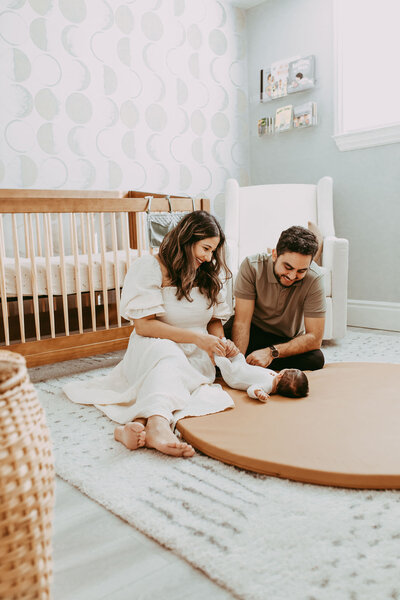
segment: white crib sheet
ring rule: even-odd
[[[16,269],[15,258],[5,257],[4,261],[6,292],[7,297],[17,297]],[[30,258],[20,258],[22,293],[25,297],[33,295],[31,262]],[[48,289],[46,271],[46,257],[35,257],[36,269],[37,291],[38,295],[48,295]],[[50,259],[52,294],[57,295],[62,295],[61,276],[61,265],[59,255]],[[66,294],[73,294],[77,292],[75,272],[75,261],[73,256],[65,256]],[[80,279],[80,292],[89,292],[89,274],[88,255],[78,255]],[[93,287],[95,291],[103,290],[101,260],[101,254],[92,254],[92,261]],[[114,271],[115,257],[114,252],[110,251],[105,253],[106,275],[106,289],[115,289]],[[119,283],[122,287],[126,272],[127,257],[125,249],[117,251],[118,259],[118,267]],[[138,254],[137,250],[130,249],[130,262],[137,258]]]

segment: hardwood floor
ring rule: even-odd
[[[53,526],[53,600],[153,600],[157,598],[161,600],[204,600],[231,600],[233,596],[212,582],[201,572],[193,568],[189,564],[144,535],[61,479],[56,477],[56,502]]]

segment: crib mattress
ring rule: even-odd
[[[118,250],[116,262],[114,251],[105,252],[106,289],[115,289],[114,265],[118,265],[119,284],[121,287],[127,270],[127,254],[125,250]],[[5,273],[6,293],[7,297],[17,297],[17,276],[15,259],[7,257],[3,259]],[[32,273],[31,258],[20,258],[22,296],[33,296]],[[37,291],[38,295],[49,295],[47,279],[46,257],[35,257]],[[51,286],[53,295],[62,295],[62,273],[60,256],[50,257]],[[65,270],[65,290],[67,294],[73,294],[77,292],[77,286],[74,256],[64,256]],[[89,292],[89,259],[87,254],[78,255],[80,282],[80,292]],[[93,289],[100,292],[103,288],[101,254],[92,254],[92,269]],[[131,262],[137,258],[138,254],[137,250],[130,249],[129,258]]]

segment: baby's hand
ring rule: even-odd
[[[222,338],[223,343],[224,341],[225,347],[225,356],[228,358],[232,358],[238,354],[240,352],[236,345],[232,342],[234,341],[224,338]]]
[[[267,393],[260,389],[257,389],[253,391],[258,400],[265,403],[266,402],[267,402],[270,397]]]

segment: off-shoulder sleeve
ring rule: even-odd
[[[146,255],[135,260],[128,271],[124,281],[121,298],[121,314],[124,318],[133,320],[154,314],[158,315],[165,313],[161,288],[162,284],[162,277],[161,270],[155,257],[151,255]]]
[[[226,290],[224,286],[219,293],[217,299],[217,303],[214,304],[213,309],[213,318],[222,319],[220,320],[227,321],[232,313],[230,308],[226,301]]]

